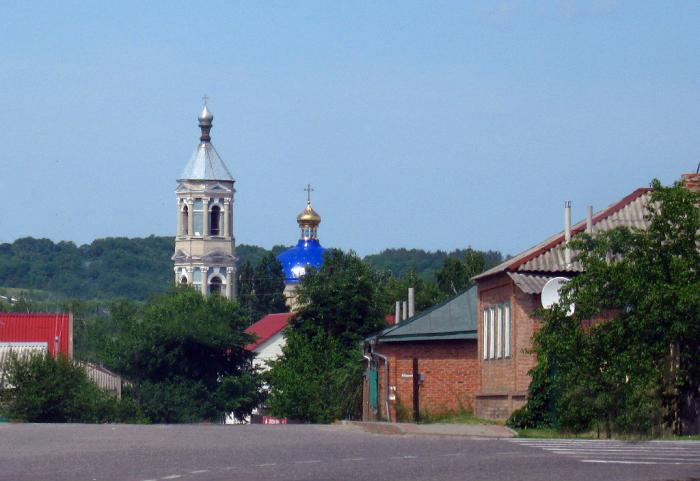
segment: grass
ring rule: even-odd
[[[501,422],[479,418],[474,415],[472,411],[466,410],[462,410],[454,412],[446,412],[439,414],[434,414],[425,412],[421,414],[421,423],[430,424],[438,423],[447,424],[504,424]]]

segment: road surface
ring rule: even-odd
[[[0,481],[140,481],[152,480],[213,481],[279,480],[388,481],[424,480],[428,481],[509,480],[529,481],[562,480],[568,481],[621,480],[682,480],[700,478],[700,442],[659,442],[637,443],[605,441],[501,439],[474,439],[455,437],[381,435],[367,433],[354,426],[314,426],[286,425],[270,426],[168,425],[158,426],[1,424],[0,429]]]

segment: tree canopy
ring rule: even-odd
[[[534,349],[538,359],[530,389],[530,397],[524,409],[515,413],[510,422],[514,425],[550,425],[578,432],[596,427],[610,433],[614,431],[650,433],[667,428],[678,434],[697,431],[700,418],[700,269],[700,196],[677,184],[667,188],[654,180],[647,214],[648,228],[643,230],[620,228],[592,236],[581,235],[572,242],[585,271],[574,278],[563,290],[563,305],[541,312],[542,326],[534,338]],[[572,318],[566,315],[570,302],[577,306]]]

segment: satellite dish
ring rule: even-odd
[[[563,277],[555,277],[546,282],[546,283],[543,287],[541,294],[541,303],[543,308],[548,309],[560,302],[561,298],[560,290],[570,279]],[[571,304],[567,313],[567,317],[573,315],[575,308],[574,304]]]

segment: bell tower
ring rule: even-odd
[[[225,164],[211,143],[210,132],[212,128],[213,116],[208,108],[205,95],[205,104],[198,117],[201,133],[199,145],[177,180],[177,234],[175,240],[175,252],[172,258],[174,262],[175,283],[192,286],[206,296],[212,294],[223,295],[234,300],[237,296],[235,281],[236,275],[235,239],[233,229],[234,180]]]

